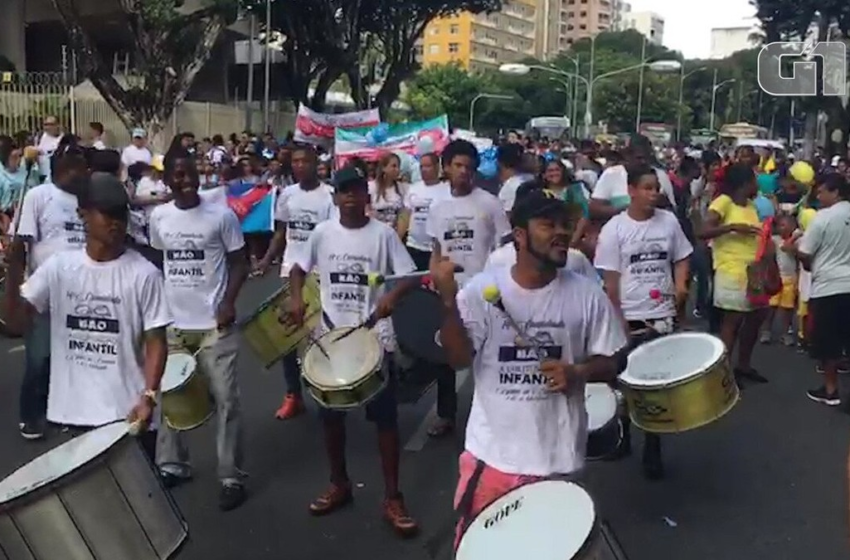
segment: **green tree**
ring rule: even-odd
[[[121,12],[121,20],[131,47],[136,72],[123,84],[112,74],[112,68],[84,25],[76,0],[52,0],[68,34],[70,45],[77,56],[80,70],[92,83],[128,129],[140,126],[148,130],[156,147],[164,147],[163,126],[177,106],[182,103],[189,91],[196,76],[208,60],[212,49],[226,25],[236,17],[237,0],[207,0],[189,13],[180,13],[184,0],[119,0],[115,3]]]
[[[455,126],[465,126],[470,104],[477,94],[486,90],[490,84],[485,77],[468,73],[460,64],[453,63],[444,65],[433,65],[420,72],[408,82],[405,98],[412,111],[412,117],[418,119],[432,118],[444,114],[448,115],[451,123]]]

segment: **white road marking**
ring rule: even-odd
[[[22,351],[26,348],[25,347],[24,345],[18,345],[8,350],[8,353],[12,354],[13,353],[17,353]]]
[[[429,439],[428,431],[431,426],[437,419],[437,405],[436,402],[432,406],[420,425],[413,435],[404,447],[405,451],[417,452],[422,450]],[[458,372],[456,376],[456,390],[459,392],[470,376],[471,370],[467,368]]]

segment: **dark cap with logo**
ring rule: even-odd
[[[360,168],[354,165],[348,164],[337,172],[334,179],[334,186],[337,191],[343,191],[358,187],[364,188],[368,188],[368,180],[366,176]]]
[[[571,207],[552,192],[544,189],[532,188],[518,195],[515,203],[511,211],[511,227],[527,228],[529,223],[532,219],[545,217],[569,219],[572,213]]]
[[[116,219],[126,220],[129,212],[129,196],[124,185],[118,178],[111,174],[99,172],[95,172],[88,178],[79,184],[77,194],[79,208],[83,210],[92,210]]]

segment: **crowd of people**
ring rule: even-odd
[[[176,344],[197,353],[216,404],[219,497],[222,510],[236,509],[248,497],[244,484],[236,299],[249,277],[275,269],[291,292],[280,320],[299,325],[305,320],[304,286],[310,274],[319,275],[322,332],[374,320],[390,383],[364,410],[375,426],[385,488],[382,515],[400,536],[413,536],[419,529],[401,494],[395,335],[390,318],[399,302],[421,283],[411,278],[387,288],[368,282],[369,274],[404,275],[426,270],[440,303],[440,337],[449,365],[435,366],[438,418],[428,434],[444,438],[458,427],[455,371],[472,368],[474,391],[455,499],[459,540],[473,518],[496,498],[531,480],[578,477],[584,466],[587,423],[584,387],[588,381],[615,384],[629,350],[682,328],[695,286],[694,319],[704,319],[725,344],[739,385],[769,382],[751,361],[757,342],[798,343],[816,359],[824,382],[807,396],[831,407],[840,404],[838,373],[844,370],[850,331],[850,192],[845,167],[791,161],[745,147],[723,155],[712,149],[675,148],[660,162],[653,144],[640,135],[619,149],[586,141],[568,150],[558,141],[528,144],[513,132],[498,147],[498,185],[481,179],[479,149],[465,140],[454,140],[439,154],[422,154],[414,178],[394,153],[373,162],[353,160],[336,170],[328,154],[268,135],[202,139],[180,133],[161,158],[150,150],[144,130],[133,130],[131,144],[119,153],[102,145],[103,127],[94,122],[87,142],[66,134],[29,152],[13,139],[0,138],[0,188],[5,232],[13,238],[6,254],[6,317],[10,330],[25,334],[27,366],[20,394],[20,430],[24,439],[42,439],[48,422],[82,432],[124,418],[150,427],[141,437],[168,488],[193,478],[182,436],[160,420],[156,411],[168,353]],[[323,432],[331,483],[308,507],[312,515],[328,515],[354,498],[345,458],[345,413],[321,409]],[[273,232],[244,234],[227,189],[238,182],[259,185],[276,193]],[[299,359],[294,351],[283,359],[284,397],[276,417],[285,421],[306,412]],[[661,437],[647,433],[643,439],[643,473],[653,480],[664,476]],[[625,425],[622,454],[631,451],[631,428]],[[53,120],[46,118],[44,135],[58,136]],[[530,358],[523,337],[536,341]]]

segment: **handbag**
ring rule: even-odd
[[[764,307],[769,305],[770,299],[782,291],[782,282],[775,256],[772,252],[768,253],[768,243],[773,243],[771,236],[773,224],[773,218],[768,218],[764,223],[760,237],[755,260],[747,266],[747,299],[753,307]]]

